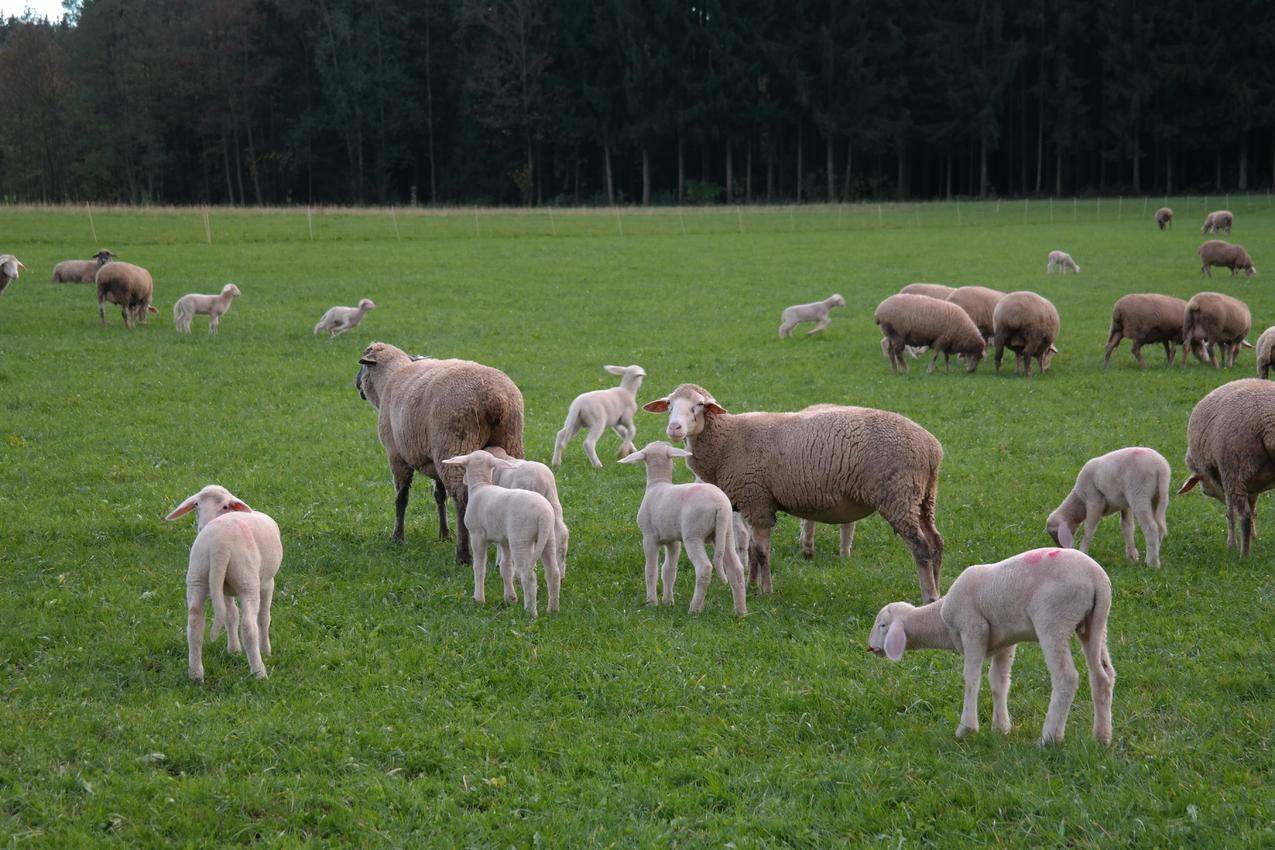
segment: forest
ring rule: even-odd
[[[702,0],[69,0],[63,19],[11,18],[0,23],[0,192],[4,202],[260,205],[310,204],[564,205],[838,202],[868,199],[1170,193],[1270,189],[1275,178],[1275,82],[1264,60],[1275,53],[1275,3],[1241,0],[1221,6],[1190,0]]]

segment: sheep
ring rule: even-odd
[[[994,326],[993,319],[995,307],[1006,294],[1001,291],[981,286],[964,286],[956,289],[947,297],[947,301],[960,307],[968,314],[990,347],[994,337]]]
[[[770,556],[771,535],[778,511],[819,522],[850,523],[879,511],[906,543],[916,563],[919,584],[925,601],[937,599],[944,541],[934,522],[938,474],[943,452],[940,442],[920,426],[895,412],[828,405],[793,413],[729,414],[706,389],[693,384],[681,384],[668,395],[643,406],[648,412],[669,414],[666,433],[670,440],[683,440],[691,453],[687,465],[706,482],[720,487],[746,521],[753,535],[750,551],[750,581],[771,593]]]
[[[1048,370],[1057,349],[1054,345],[1060,326],[1059,316],[1053,304],[1035,292],[1020,291],[1007,294],[996,306],[993,316],[996,371],[1000,372],[1003,351],[1007,346],[1015,355],[1015,373],[1022,367],[1027,377],[1031,377],[1031,358],[1035,357],[1042,373]]]
[[[957,305],[925,295],[897,294],[888,297],[879,304],[874,314],[874,318],[889,346],[886,352],[890,359],[892,370],[906,371],[907,367],[903,356],[904,346],[930,346],[933,352],[926,373],[932,373],[939,355],[944,355],[946,369],[950,364],[950,356],[954,354],[965,357],[967,371],[974,372],[985,353],[986,341],[967,313]]]
[[[1174,215],[1173,210],[1167,207],[1162,207],[1155,212],[1154,219],[1159,229],[1163,230],[1167,228],[1171,229]]]
[[[817,524],[813,521],[802,519],[799,524],[799,540],[803,557],[809,560],[813,558],[815,553],[814,539]],[[842,557],[848,557],[852,554],[853,544],[856,528],[856,522],[839,524],[839,545],[838,554]]]
[[[1012,730],[1007,702],[1016,645],[1027,640],[1039,643],[1052,679],[1052,693],[1039,744],[1043,746],[1063,742],[1067,717],[1078,686],[1078,675],[1071,655],[1070,638],[1074,632],[1079,638],[1086,657],[1094,712],[1093,735],[1102,745],[1112,742],[1112,702],[1116,675],[1108,650],[1106,637],[1112,595],[1110,579],[1100,565],[1081,551],[1056,549],[1035,549],[992,564],[970,566],[959,575],[941,600],[917,608],[906,602],[893,602],[880,609],[868,638],[868,651],[897,662],[906,650],[949,649],[964,656],[964,704],[956,735],[960,738],[979,730],[978,697],[983,660],[990,655],[989,682],[993,696],[993,724],[1006,735]]]
[[[433,480],[441,540],[450,538],[445,504],[450,494],[457,512],[457,562],[471,564],[469,536],[464,524],[467,493],[462,469],[444,470],[442,460],[493,446],[503,448],[510,458],[522,458],[524,407],[522,394],[506,374],[496,369],[466,360],[412,357],[393,345],[375,341],[361,353],[354,387],[378,412],[378,438],[385,449],[396,492],[394,541],[404,541],[404,517],[414,473],[419,470]]]
[[[254,510],[223,487],[208,485],[184,501],[165,518],[171,522],[192,511],[196,511],[197,535],[191,548],[186,582],[188,659],[188,676],[199,683],[205,678],[202,657],[205,599],[211,597],[215,615],[209,638],[215,640],[221,627],[226,627],[229,653],[241,651],[239,632],[239,613],[233,600],[227,604],[225,594],[237,597],[243,608],[243,643],[251,671],[259,680],[268,677],[261,655],[271,655],[270,634],[271,607],[276,576],[281,564],[283,552],[278,525],[268,515]]]
[[[1152,293],[1128,294],[1117,300],[1113,308],[1108,341],[1105,348],[1103,369],[1107,369],[1111,355],[1124,337],[1128,337],[1132,343],[1131,352],[1142,369],[1147,367],[1140,350],[1144,344],[1162,343],[1165,351],[1167,365],[1171,367],[1175,354],[1175,347],[1183,342],[1183,325],[1187,303],[1184,299]]]
[[[1206,362],[1212,361],[1215,367],[1233,366],[1251,326],[1251,314],[1247,305],[1238,299],[1217,292],[1200,292],[1188,301],[1184,315],[1182,336],[1183,340],[1181,367],[1186,368],[1188,350],[1194,352],[1197,358]]]
[[[20,270],[24,270],[27,268],[16,257],[10,254],[0,254],[0,295],[3,295],[5,291],[12,282],[18,279]]]
[[[1147,565],[1160,567],[1159,549],[1167,532],[1166,519],[1171,473],[1168,461],[1156,451],[1143,447],[1131,447],[1116,450],[1090,460],[1084,464],[1070,493],[1048,517],[1046,529],[1056,545],[1086,552],[1102,517],[1120,512],[1126,557],[1135,563],[1139,557],[1134,535],[1134,519],[1141,527],[1147,550]],[[1084,537],[1076,544],[1076,531],[1084,524]]]
[[[54,266],[52,274],[52,282],[94,283],[99,268],[114,259],[116,255],[108,250],[100,250],[91,260],[65,260],[58,263]]]
[[[219,295],[193,294],[184,295],[174,305],[173,312],[176,330],[190,334],[193,317],[198,314],[204,314],[210,317],[209,334],[215,334],[218,329],[220,317],[228,311],[232,300],[242,294],[234,283],[227,283]]]
[[[1260,378],[1264,379],[1268,378],[1269,372],[1275,359],[1275,325],[1264,331],[1259,338],[1256,348],[1257,354],[1257,373]]]
[[[149,270],[133,264],[122,262],[111,262],[99,267],[95,278],[96,282],[101,324],[105,325],[104,308],[107,301],[120,306],[126,328],[132,330],[139,321],[146,325],[148,314],[157,314],[158,310],[151,304],[153,293],[153,281]]]
[[[1207,214],[1200,232],[1204,234],[1211,233],[1218,233],[1224,230],[1228,235],[1231,231],[1234,216],[1230,211],[1224,210],[1218,210]]]
[[[1246,277],[1256,276],[1257,272],[1251,257],[1242,245],[1228,243],[1222,240],[1208,240],[1197,249],[1197,254],[1202,260],[1201,275],[1211,276],[1211,267],[1216,266],[1230,268],[1232,278],[1239,271],[1243,271]]]
[[[1080,273],[1081,269],[1069,254],[1060,250],[1053,250],[1048,256],[1046,269],[1046,273],[1052,273],[1056,267],[1064,275],[1069,269],[1076,273]]]
[[[567,555],[569,540],[569,530],[565,523],[554,474],[548,466],[540,462],[512,458],[500,447],[493,446],[486,450],[498,459],[511,461],[514,465],[510,467],[494,466],[492,472],[492,480],[496,485],[510,489],[520,489],[532,491],[544,496],[554,510],[555,518],[555,539],[557,546],[557,560],[564,577],[567,570]]]
[[[547,499],[538,493],[521,489],[508,489],[492,484],[492,470],[498,468],[514,469],[515,460],[494,457],[490,452],[479,449],[466,454],[444,459],[441,464],[462,470],[468,493],[468,505],[462,520],[473,546],[474,602],[485,604],[484,586],[488,543],[494,543],[501,549],[499,562],[506,603],[517,604],[513,581],[516,574],[522,586],[525,611],[534,619],[538,614],[538,595],[535,562],[541,560],[548,585],[548,612],[558,611],[562,571],[556,555],[555,513]]]
[[[953,287],[941,284],[925,283],[911,283],[901,288],[898,294],[924,295],[942,300],[947,299],[955,290]]]
[[[1247,556],[1251,548],[1258,495],[1275,485],[1275,384],[1256,378],[1234,380],[1210,392],[1193,408],[1188,422],[1186,464],[1191,474],[1177,493],[1185,494],[1199,484],[1205,494],[1226,504],[1228,526],[1227,547],[1236,547],[1236,522],[1240,527],[1239,549],[1242,556]]]
[[[634,416],[637,408],[636,395],[646,374],[642,367],[636,365],[625,366],[603,365],[605,371],[622,377],[618,387],[581,393],[571,402],[563,428],[557,433],[551,463],[556,466],[560,464],[565,446],[580,429],[588,428],[584,441],[584,451],[593,468],[601,468],[602,464],[596,453],[596,445],[604,430],[609,426],[622,440],[617,456],[621,457],[636,450],[633,441],[636,435]]]
[[[646,604],[657,604],[657,565],[660,547],[665,550],[662,571],[664,604],[672,604],[680,551],[683,544],[696,572],[695,587],[689,608],[690,613],[699,613],[705,609],[707,591],[714,569],[731,588],[735,614],[747,615],[746,598],[742,565],[733,541],[734,520],[731,503],[723,491],[711,484],[701,482],[677,485],[671,483],[674,458],[689,458],[692,453],[657,440],[621,459],[621,463],[644,463],[646,467],[646,490],[636,518],[642,533],[645,558]],[[706,550],[706,543],[714,543],[714,558],[710,562]]]
[[[788,338],[796,325],[813,321],[816,325],[805,334],[810,335],[820,332],[826,328],[830,321],[829,314],[831,309],[845,306],[845,299],[839,294],[834,294],[820,301],[790,306],[783,310],[781,316],[781,324],[778,331],[780,338]]]
[[[329,340],[346,332],[359,325],[366,313],[377,306],[369,299],[365,298],[360,300],[357,307],[334,306],[328,309],[314,327],[313,332],[317,335],[325,331],[329,333]]]

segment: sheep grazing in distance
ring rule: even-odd
[[[1206,362],[1211,361],[1216,368],[1233,365],[1251,327],[1251,314],[1247,304],[1237,299],[1217,292],[1200,292],[1188,301],[1183,320],[1183,347],[1181,367],[1186,368],[1188,349],[1199,359]]]
[[[366,313],[377,306],[369,299],[365,298],[360,300],[357,307],[351,307],[337,306],[329,308],[314,327],[313,332],[317,335],[326,331],[331,339],[344,333],[359,325]]]
[[[210,317],[209,333],[214,334],[218,331],[220,317],[228,311],[232,300],[242,294],[235,283],[227,283],[219,295],[189,294],[182,296],[174,305],[173,312],[176,330],[190,334],[193,317],[199,313]]]
[[[1227,547],[1237,546],[1236,525],[1241,527],[1237,545],[1242,556],[1247,556],[1251,549],[1258,495],[1275,485],[1275,384],[1255,377],[1233,381],[1210,392],[1193,408],[1188,422],[1186,464],[1191,474],[1178,491],[1182,495],[1199,484],[1205,494],[1226,504],[1228,526]]]
[[[1115,676],[1106,641],[1112,594],[1110,579],[1100,565],[1084,553],[1068,549],[1036,549],[993,564],[970,566],[959,575],[942,599],[919,608],[905,602],[891,603],[880,609],[868,638],[868,651],[897,662],[906,650],[945,649],[960,652],[964,659],[964,705],[956,736],[961,737],[979,731],[978,698],[983,661],[990,656],[989,681],[993,696],[993,725],[1007,735],[1012,729],[1007,702],[1017,643],[1028,641],[1039,643],[1051,676],[1052,693],[1039,744],[1044,745],[1063,742],[1067,719],[1079,682],[1069,643],[1073,633],[1079,637],[1087,663],[1094,712],[1093,735],[1100,743],[1109,744],[1112,737],[1112,704]]]
[[[469,536],[464,524],[465,508],[468,496],[463,470],[456,466],[444,470],[442,461],[496,445],[514,459],[523,456],[524,403],[521,392],[502,371],[470,361],[413,357],[392,345],[375,341],[361,353],[355,388],[378,412],[378,438],[385,449],[396,492],[394,541],[404,540],[404,519],[412,479],[418,469],[433,480],[441,540],[450,538],[445,501],[450,494],[456,508],[458,526],[456,556],[458,563],[471,563]]]
[[[644,463],[646,467],[646,489],[636,519],[642,532],[645,560],[646,604],[657,603],[657,571],[659,551],[664,550],[662,570],[664,604],[673,604],[678,561],[683,544],[696,571],[695,587],[689,608],[691,614],[704,611],[707,592],[714,569],[731,588],[735,613],[742,616],[747,613],[743,568],[733,540],[734,516],[730,501],[720,488],[707,483],[672,484],[674,458],[689,457],[691,453],[658,440],[621,459],[621,463]],[[714,544],[714,558],[710,561],[706,549],[708,541]]]
[[[1275,360],[1275,325],[1264,331],[1259,337],[1256,348],[1257,366],[1257,373],[1260,378],[1264,379],[1268,378],[1269,372]]]
[[[115,258],[114,254],[107,250],[101,250],[91,260],[64,260],[55,265],[52,274],[52,282],[94,283],[98,269]]]
[[[1228,243],[1222,240],[1209,240],[1201,245],[1196,251],[1202,262],[1201,275],[1211,276],[1211,266],[1228,267],[1233,278],[1238,271],[1243,271],[1246,277],[1256,276],[1257,272],[1251,257],[1242,245]]]
[[[555,518],[555,539],[557,547],[557,560],[564,577],[567,570],[567,555],[569,544],[569,530],[565,523],[554,474],[545,464],[534,461],[511,458],[501,447],[491,446],[487,450],[494,457],[512,462],[512,467],[494,466],[492,470],[492,480],[496,485],[510,489],[530,490],[544,496],[554,510]]]
[[[622,457],[636,450],[633,441],[636,435],[634,417],[637,407],[636,395],[646,374],[642,367],[636,364],[628,366],[605,365],[603,370],[621,377],[620,386],[581,393],[571,403],[562,429],[557,433],[551,462],[555,466],[560,464],[565,446],[580,429],[588,429],[583,442],[586,455],[593,468],[601,468],[602,464],[596,453],[596,444],[607,427],[611,428],[622,440],[617,456]]]
[[[897,294],[888,297],[879,304],[873,318],[890,345],[885,349],[893,370],[906,371],[907,367],[903,355],[905,346],[929,346],[933,353],[926,371],[932,374],[939,355],[944,355],[946,369],[950,367],[950,356],[956,355],[965,357],[967,371],[974,372],[986,351],[986,341],[968,314],[957,305],[925,295]]]
[[[1107,370],[1111,355],[1123,338],[1128,337],[1132,343],[1131,352],[1141,368],[1147,368],[1140,350],[1143,345],[1158,343],[1163,344],[1166,356],[1166,365],[1171,366],[1175,355],[1175,347],[1183,343],[1183,326],[1187,304],[1185,300],[1170,296],[1150,293],[1124,295],[1114,304],[1108,340],[1105,348],[1103,368]]]
[[[1157,210],[1154,217],[1159,229],[1164,230],[1167,228],[1171,229],[1174,215],[1173,210],[1167,207],[1162,207]]]
[[[896,413],[866,408],[825,405],[793,413],[762,412],[731,415],[703,387],[682,383],[667,396],[644,405],[646,412],[669,413],[666,434],[671,441],[684,440],[691,454],[687,464],[701,479],[722,489],[748,525],[753,537],[750,549],[750,580],[771,593],[770,554],[772,532],[778,511],[823,523],[850,523],[879,511],[908,547],[916,563],[919,586],[925,601],[937,600],[944,541],[934,522],[939,468],[944,452],[938,440],[921,426]]]
[[[1060,250],[1054,250],[1048,255],[1046,273],[1052,273],[1057,267],[1063,275],[1069,270],[1079,274],[1081,269],[1069,254]]]
[[[485,601],[484,586],[488,543],[495,543],[500,549],[500,569],[506,603],[517,604],[513,581],[516,575],[522,587],[525,611],[533,618],[538,615],[538,593],[535,561],[542,561],[548,587],[548,612],[558,611],[562,572],[556,556],[557,549],[554,530],[556,520],[552,506],[542,495],[528,490],[503,488],[492,483],[492,471],[496,468],[514,468],[515,460],[497,458],[482,449],[441,461],[447,466],[462,470],[468,491],[468,504],[463,520],[473,547],[474,601],[482,605]]]
[[[225,594],[237,597],[243,608],[243,649],[246,653],[251,672],[260,680],[268,677],[261,655],[271,655],[269,630],[275,578],[281,564],[283,552],[278,525],[268,515],[254,510],[221,486],[209,485],[185,500],[165,518],[172,521],[194,510],[196,514],[197,536],[191,548],[187,577],[187,613],[188,671],[191,679],[202,683],[204,676],[202,657],[205,599],[211,598],[215,616],[209,638],[215,640],[221,627],[226,627],[229,653],[240,652],[239,613],[233,600],[227,603]]]
[[[1057,349],[1054,344],[1060,328],[1059,316],[1053,304],[1034,292],[1021,291],[1008,294],[997,304],[993,315],[996,371],[1000,372],[1003,350],[1008,347],[1015,355],[1015,372],[1022,368],[1027,377],[1031,377],[1031,359],[1035,357],[1042,373],[1048,370]]]
[[[99,267],[96,276],[100,323],[105,326],[105,303],[109,301],[120,306],[126,328],[132,330],[138,322],[146,325],[148,314],[157,314],[158,310],[151,303],[153,295],[153,280],[149,270],[133,264],[122,262],[111,262]]]
[[[16,257],[10,254],[0,254],[0,295],[3,295],[5,291],[12,282],[18,279],[20,271],[26,269],[25,265],[20,262]]]
[[[1204,234],[1213,233],[1219,233],[1225,231],[1228,235],[1231,231],[1234,216],[1230,211],[1224,210],[1219,210],[1207,214],[1200,232]]]
[[[830,321],[829,314],[831,309],[845,306],[845,299],[839,294],[834,294],[820,301],[790,306],[782,311],[781,322],[778,333],[781,338],[790,338],[793,328],[802,323],[814,322],[815,326],[806,332],[809,336],[825,329]]]
[[[982,286],[964,286],[956,289],[947,297],[947,301],[963,309],[969,316],[990,347],[994,338],[994,315],[995,307],[1005,295],[1005,292]]]
[[[1056,545],[1078,549],[1086,554],[1097,525],[1104,516],[1119,512],[1127,559],[1137,561],[1139,557],[1134,536],[1134,519],[1141,527],[1147,551],[1147,565],[1160,567],[1159,553],[1163,539],[1167,534],[1166,514],[1169,496],[1171,472],[1168,461],[1156,451],[1143,447],[1131,447],[1116,450],[1090,460],[1084,464],[1070,493],[1048,518],[1046,528]],[[1083,537],[1076,546],[1076,533],[1083,524]]]

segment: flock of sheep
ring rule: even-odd
[[[747,614],[747,584],[771,593],[771,537],[779,512],[800,518],[803,555],[812,557],[815,522],[840,525],[842,555],[850,555],[856,522],[878,512],[908,547],[915,563],[923,605],[894,602],[880,609],[868,638],[868,651],[898,661],[906,649],[946,648],[964,655],[965,700],[957,735],[978,731],[977,700],[983,662],[989,660],[994,726],[1010,731],[1007,697],[1016,644],[1040,642],[1054,687],[1040,743],[1061,742],[1078,682],[1069,639],[1079,636],[1087,662],[1094,710],[1093,735],[1104,744],[1112,739],[1111,706],[1115,675],[1105,642],[1112,590],[1108,575],[1085,553],[1101,518],[1119,512],[1128,558],[1138,560],[1133,523],[1142,527],[1149,565],[1159,566],[1170,480],[1170,465],[1157,451],[1141,446],[1117,449],[1088,461],[1045,527],[1059,549],[1033,549],[995,564],[970,566],[939,596],[944,541],[934,521],[942,446],[928,431],[902,414],[822,403],[794,412],[730,413],[703,387],[685,382],[641,409],[666,416],[665,441],[634,445],[642,366],[604,366],[621,384],[575,397],[554,442],[552,465],[580,430],[589,464],[601,468],[595,445],[609,427],[620,437],[620,462],[646,465],[646,487],[637,516],[645,558],[646,603],[671,602],[682,547],[696,570],[690,611],[703,611],[713,573],[729,585],[736,614]],[[497,369],[471,361],[415,357],[388,343],[374,342],[360,356],[355,388],[374,408],[396,493],[393,538],[402,541],[410,487],[417,471],[432,479],[440,538],[451,538],[446,501],[455,504],[457,561],[473,564],[473,600],[483,604],[488,547],[495,544],[506,603],[517,603],[516,579],[527,614],[538,614],[537,560],[548,584],[548,611],[557,611],[567,564],[569,532],[551,467],[523,458],[524,399],[514,381]],[[212,638],[225,627],[230,653],[245,652],[252,674],[264,679],[274,581],[283,557],[279,526],[219,485],[210,485],[182,502],[166,519],[195,513],[197,528],[187,572],[188,673],[203,680],[204,602],[213,602]],[[932,372],[939,354],[964,358],[971,372],[994,343],[998,372],[1005,347],[1029,377],[1033,357],[1042,372],[1050,368],[1060,321],[1052,303],[1035,293],[913,283],[880,303],[874,315],[891,368],[906,369],[906,356],[930,348]],[[1227,506],[1229,546],[1250,552],[1257,495],[1275,485],[1275,385],[1245,378],[1215,389],[1196,405],[1188,422],[1185,493],[1197,485]],[[1125,295],[1115,305],[1103,366],[1124,336],[1141,366],[1141,345],[1162,342],[1171,365],[1176,345],[1207,363],[1232,365],[1251,324],[1246,305],[1219,293],[1200,293],[1189,301],[1152,294]],[[150,273],[103,250],[91,260],[58,263],[53,281],[96,281],[101,318],[107,301],[120,305],[129,329],[155,311]],[[189,333],[193,315],[209,315],[212,333],[240,290],[228,283],[218,295],[188,294],[173,306],[176,328]],[[845,299],[835,296],[783,310],[780,337],[811,321],[820,332]],[[313,331],[335,336],[357,326],[374,304],[365,298],[358,306],[328,309]],[[1257,273],[1243,248],[1211,240],[1198,250],[1205,264]],[[1259,373],[1265,378],[1275,346],[1275,327],[1258,340]],[[24,266],[11,255],[0,255],[0,294]],[[1205,231],[1230,230],[1234,217],[1225,211],[1208,215]],[[1046,270],[1081,271],[1069,255],[1053,251]],[[696,476],[694,483],[673,484],[673,467],[681,457]],[[1154,218],[1163,230],[1173,219],[1164,208]]]

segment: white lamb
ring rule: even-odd
[[[554,474],[546,464],[535,461],[510,458],[502,448],[493,446],[486,450],[498,459],[511,461],[514,465],[510,467],[496,466],[492,471],[493,484],[508,489],[528,490],[544,496],[554,510],[555,518],[555,535],[558,561],[564,578],[567,568],[567,553],[569,541],[569,530],[565,523]]]
[[[678,560],[683,543],[696,571],[695,588],[689,609],[693,614],[704,610],[707,590],[715,567],[718,574],[731,588],[735,612],[741,616],[747,613],[743,568],[733,541],[734,517],[729,499],[717,486],[701,482],[678,485],[672,483],[673,458],[690,457],[692,453],[658,440],[621,459],[621,463],[645,462],[647,479],[645,494],[636,519],[643,535],[647,604],[657,604],[657,565],[659,550],[663,545],[665,555],[662,570],[664,604],[673,604]],[[714,543],[714,559],[710,561],[705,548],[708,542]]]
[[[1134,535],[1134,518],[1141,527],[1147,550],[1147,565],[1160,567],[1160,548],[1167,531],[1166,515],[1171,474],[1170,465],[1160,453],[1146,447],[1128,447],[1089,460],[1082,468],[1070,493],[1048,518],[1046,529],[1057,546],[1074,547],[1086,553],[1099,522],[1104,516],[1120,512],[1126,557],[1133,562],[1139,558]],[[1084,524],[1083,537],[1076,546],[1076,531]]]
[[[834,294],[822,300],[815,302],[790,306],[782,311],[779,332],[781,338],[791,337],[791,330],[799,324],[810,322],[816,322],[815,326],[807,332],[807,335],[815,334],[825,329],[830,323],[829,313],[831,309],[845,306],[845,299],[839,294]]]
[[[220,317],[230,309],[232,299],[239,297],[242,293],[234,283],[227,283],[219,295],[197,294],[186,294],[174,304],[173,312],[176,330],[180,332],[191,333],[191,324],[194,316],[201,314],[210,316],[209,332],[214,335],[218,329]]]
[[[1067,252],[1059,250],[1050,251],[1047,262],[1046,273],[1052,273],[1057,267],[1064,275],[1069,269],[1077,274],[1082,270]]]
[[[957,577],[943,598],[918,608],[906,602],[889,603],[880,610],[868,638],[868,651],[898,662],[905,650],[952,649],[964,655],[964,707],[956,733],[959,738],[979,730],[978,695],[984,658],[991,657],[988,677],[993,696],[993,723],[1004,734],[1012,730],[1007,701],[1016,644],[1026,641],[1039,642],[1052,678],[1052,693],[1039,744],[1061,743],[1079,679],[1071,654],[1070,639],[1073,633],[1079,636],[1087,662],[1094,711],[1093,734],[1100,743],[1110,743],[1112,735],[1111,709],[1115,678],[1105,638],[1112,596],[1110,581],[1102,567],[1085,554],[1071,549],[1036,549],[994,564],[970,566]]]
[[[319,334],[327,330],[331,339],[350,330],[360,324],[365,314],[377,306],[369,299],[363,298],[356,307],[335,306],[328,309],[314,328],[314,334]]]
[[[602,465],[596,453],[596,444],[608,426],[623,440],[617,455],[622,456],[635,451],[636,427],[633,420],[637,408],[636,395],[646,374],[642,367],[637,365],[623,366],[605,365],[604,370],[621,378],[620,386],[602,390],[591,391],[578,395],[570,405],[563,428],[557,433],[551,463],[556,466],[561,463],[563,449],[579,430],[588,428],[584,441],[584,450],[592,466],[599,469]]]
[[[282,547],[278,525],[268,515],[253,510],[223,487],[210,484],[183,502],[167,516],[166,520],[174,520],[195,510],[198,534],[191,548],[187,576],[187,614],[188,670],[191,679],[201,683],[205,677],[202,659],[205,599],[211,597],[215,616],[209,638],[215,640],[221,627],[226,627],[229,653],[240,653],[239,613],[234,601],[226,602],[225,595],[236,596],[243,607],[243,643],[252,673],[261,680],[268,676],[261,656],[271,654],[269,630],[275,578],[282,560]]]

